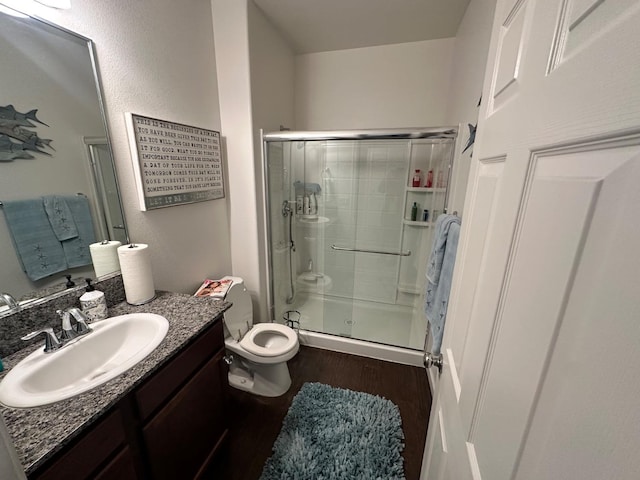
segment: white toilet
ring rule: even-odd
[[[234,305],[224,313],[225,337],[225,346],[234,356],[229,368],[228,380],[232,387],[266,397],[276,397],[285,393],[291,385],[291,379],[286,361],[295,356],[299,349],[298,336],[294,330],[287,326],[275,323],[260,323],[253,326],[253,312],[251,299],[242,278],[229,276],[223,278],[232,280],[232,284],[224,299]]]

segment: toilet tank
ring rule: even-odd
[[[233,282],[224,299],[224,300],[233,304],[223,315],[226,330],[233,339],[239,342],[246,333],[253,325],[253,313],[251,297],[245,286],[242,278],[238,277],[227,276],[222,279],[231,279]]]

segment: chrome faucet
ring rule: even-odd
[[[8,308],[8,312],[12,313],[20,311],[20,307],[16,300],[9,294],[7,293],[0,293],[0,299],[4,301],[4,302]]]
[[[58,310],[56,311],[62,320],[62,330],[59,339],[51,327],[38,330],[21,337],[21,340],[30,340],[41,334],[45,334],[45,344],[44,353],[50,353],[63,347],[69,342],[79,336],[85,335],[93,331],[87,324],[88,318],[81,310],[75,307],[72,307],[65,310]],[[72,319],[75,319],[75,325],[72,326]]]
[[[88,317],[82,311],[75,307],[71,307],[66,310],[57,310],[58,315],[62,318],[62,325],[61,340],[65,343],[75,338],[89,333],[93,330],[87,325]],[[75,326],[72,326],[72,318],[75,319]]]

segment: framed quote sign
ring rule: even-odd
[[[224,186],[219,132],[156,119],[130,113],[126,113],[128,131],[137,183],[140,206],[143,211],[170,206],[224,198]]]

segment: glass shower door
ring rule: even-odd
[[[426,328],[422,304],[426,263],[430,248],[435,217],[444,207],[453,141],[449,139],[385,139],[288,140],[266,142],[267,180],[273,318],[280,323],[288,316],[299,320],[301,329],[403,347],[422,349]],[[412,186],[412,177],[416,168],[422,171],[420,186]],[[412,205],[416,203],[420,217],[412,220]],[[430,186],[426,186],[429,171],[433,173]],[[423,210],[429,210],[428,220],[422,219]]]
[[[402,253],[402,214],[404,206],[404,188],[409,162],[409,142],[405,140],[337,141],[305,142],[304,178],[312,183],[319,182],[321,189],[318,202],[319,218],[306,223],[300,231],[301,240],[311,253],[308,260],[304,255],[307,250],[301,250],[300,267],[309,266],[300,276],[311,282],[322,282],[322,288],[317,288],[311,302],[315,307],[316,317],[322,322],[313,329],[320,332],[385,343],[402,344],[411,329],[401,327],[396,305],[396,289]]]
[[[291,144],[287,142],[268,142],[266,146],[266,175],[268,191],[268,218],[270,246],[271,288],[273,317],[276,321],[281,322],[286,312],[294,309],[295,295],[295,286],[293,282],[293,277],[296,267],[295,251],[296,247],[293,235],[293,223],[295,212],[295,198],[291,199],[289,190],[291,166]]]
[[[412,252],[403,250],[403,231],[402,226],[404,203],[404,187],[409,165],[410,141],[386,139],[382,140],[360,140],[357,145],[354,174],[356,187],[353,191],[355,224],[353,279],[354,285],[351,318],[352,338],[396,345],[405,345],[410,331],[410,318],[396,306],[398,277],[402,257],[411,258]]]
[[[352,259],[335,258],[335,251],[330,248],[337,235],[346,236],[347,244],[352,244],[355,231],[352,225],[353,217],[349,204],[350,199],[340,192],[349,191],[354,187],[344,180],[344,171],[352,166],[352,145],[344,145],[338,149],[326,141],[290,141],[291,175],[287,187],[295,209],[292,231],[295,244],[295,267],[292,275],[295,293],[295,310],[300,311],[300,327],[308,330],[337,335],[350,336],[350,323],[344,321],[345,314],[350,320],[352,307],[353,275]],[[337,154],[345,161],[337,162]]]

